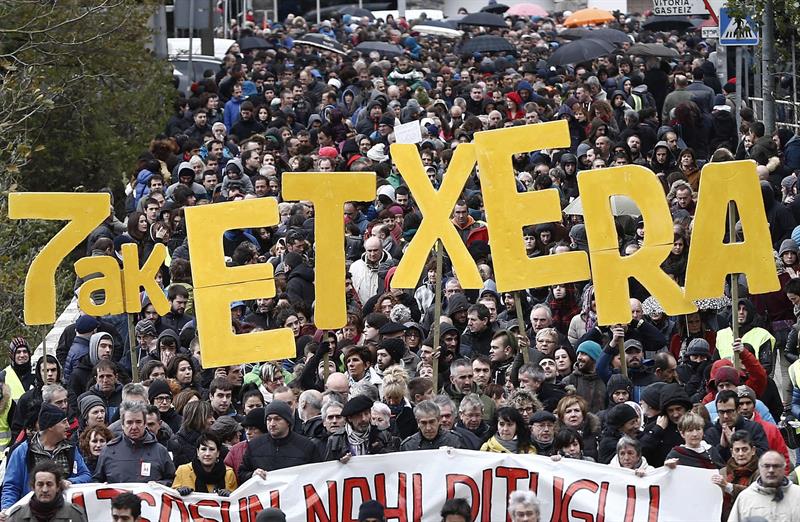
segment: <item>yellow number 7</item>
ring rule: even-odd
[[[64,220],[68,222],[45,246],[32,262],[27,274],[24,289],[24,318],[27,325],[34,325],[54,323],[56,318],[55,281],[55,271],[62,260],[110,215],[110,194],[69,193],[13,193],[9,193],[9,219],[20,219]]]

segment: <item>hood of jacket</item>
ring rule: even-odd
[[[294,278],[299,278],[304,280],[312,284],[314,280],[314,270],[307,263],[301,263],[293,268],[289,274],[287,280],[290,280]]]
[[[97,332],[90,337],[89,344],[89,359],[92,365],[96,365],[99,361],[98,351],[99,347],[99,342],[104,338],[110,338],[113,343],[113,338],[109,333],[103,332]]]
[[[47,354],[47,355],[40,357],[37,361],[35,367],[35,379],[36,387],[41,393],[41,387],[45,384],[42,375],[42,367],[45,363],[56,364],[57,368],[57,377],[56,382],[61,384],[63,372],[63,368],[57,358],[52,355]]]

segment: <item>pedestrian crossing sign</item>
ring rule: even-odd
[[[727,46],[750,46],[759,44],[759,35],[755,24],[750,14],[743,19],[734,18],[729,15],[728,8],[724,7],[720,9],[719,18],[719,44]]]

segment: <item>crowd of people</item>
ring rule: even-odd
[[[609,26],[626,32],[632,41],[595,60],[556,67],[546,60],[562,44],[563,12],[544,18],[507,17],[507,28],[467,28],[466,40],[481,31],[504,36],[517,47],[514,53],[458,55],[454,40],[417,33],[414,21],[335,16],[318,26],[295,15],[266,29],[245,27],[240,34],[264,36],[272,48],[244,52],[232,45],[219,70],[210,70],[185,93],[177,91],[170,120],[132,167],[122,214],[114,212],[87,239],[85,255],[121,258],[122,244],[135,244],[143,261],[158,243],[170,253],[158,276],[171,309],[161,316],[145,294],[130,347],[127,316],[82,316],[64,330],[56,351],[32,362],[32,349],[23,337],[11,340],[0,405],[0,441],[8,448],[0,507],[5,511],[33,489],[32,501],[10,520],[82,519],[59,494],[68,484],[158,481],[185,495],[197,490],[227,495],[248,479],[292,466],[376,454],[447,447],[594,461],[645,475],[658,467],[693,466],[712,470],[723,497],[723,520],[800,520],[795,460],[777,424],[786,413],[800,417],[800,365],[797,361],[800,308],[800,201],[797,197],[800,139],[782,127],[770,135],[751,109],[734,103],[735,79],[719,81],[714,62],[714,44],[691,33],[643,30],[640,17],[620,15]],[[415,289],[394,288],[393,273],[424,217],[391,157],[394,126],[419,121],[421,161],[434,188],[440,185],[458,144],[470,142],[477,131],[560,120],[568,121],[571,145],[561,150],[539,150],[513,157],[518,191],[557,190],[564,208],[579,196],[577,178],[583,170],[631,164],[648,167],[660,181],[674,220],[674,245],[661,269],[683,285],[703,164],[749,158],[756,161],[781,290],[750,296],[745,278],[736,279],[741,301],[719,297],[687,316],[669,317],[639,282],[630,281],[631,322],[609,326],[598,325],[592,281],[498,293],[494,280],[478,171],[471,174],[451,218],[481,273],[482,289],[463,289],[446,256],[440,282],[432,254]],[[222,239],[228,266],[272,263],[277,295],[230,304],[231,324],[237,335],[277,328],[292,329],[297,353],[289,359],[205,369],[193,309],[192,267],[184,222],[185,207],[265,197],[279,199],[280,225],[227,231]],[[314,326],[314,204],[282,199],[282,174],[293,171],[370,171],[378,174],[375,199],[344,204],[348,322],[330,335]],[[565,215],[562,221],[525,227],[521,233],[530,258],[589,249],[580,215]],[[637,216],[616,216],[620,254],[633,255],[642,245],[646,223]],[[539,503],[533,492],[517,491],[508,499],[511,520],[538,520]],[[678,59],[643,58],[626,53],[633,42],[660,43],[677,51]],[[343,53],[293,43],[307,33],[320,33],[338,41]],[[351,50],[357,43],[383,39],[401,46],[400,56]],[[442,508],[442,521],[472,520],[464,499],[452,499]],[[383,505],[371,501],[362,505],[359,520],[383,521]],[[122,494],[115,507],[136,519],[139,504]],[[258,520],[282,520],[279,510],[267,509]],[[137,356],[138,383],[132,380],[131,351]],[[443,303],[441,318],[433,309],[439,287]],[[440,343],[434,343],[434,323],[440,321]]]

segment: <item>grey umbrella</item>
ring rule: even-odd
[[[627,54],[635,56],[656,57],[677,58],[680,56],[677,50],[672,48],[666,47],[665,45],[654,43],[638,43],[631,46],[626,52]]]

